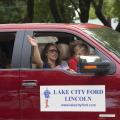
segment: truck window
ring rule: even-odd
[[[49,43],[51,44],[52,43],[56,44],[56,45],[59,50],[60,54],[57,56],[60,58],[61,62],[63,62],[65,65],[66,68],[64,69],[68,69],[69,65],[69,61],[73,56],[73,46],[81,44],[81,45],[83,44],[87,46],[89,50],[89,55],[94,55],[95,53],[95,52],[94,48],[89,45],[85,41],[78,37],[74,35],[66,33],[58,32],[34,32],[33,36],[37,42],[42,61],[44,62],[45,58],[44,60],[43,54],[44,55],[46,54],[44,50],[45,46]],[[39,65],[35,64],[40,62],[38,60],[36,63],[36,60],[34,50],[35,49],[32,45],[31,60],[30,60],[31,62],[31,66],[33,69],[36,68],[44,69],[44,67],[39,67]],[[76,69],[75,72],[77,73]],[[64,61],[66,62],[64,63],[63,61]],[[67,62],[67,66],[66,64]],[[48,66],[50,65],[46,65]],[[51,67],[47,67],[49,68]],[[64,70],[63,68],[62,70]],[[64,68],[64,65],[63,66]]]
[[[7,69],[11,68],[11,64],[13,49],[15,38],[15,34],[17,33],[13,32],[0,32],[0,69]]]

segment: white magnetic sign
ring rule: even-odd
[[[86,111],[90,112],[94,111],[96,112],[100,111],[101,112],[105,112],[106,108],[105,101],[105,85],[64,85],[57,85],[55,86],[40,86],[40,111],[62,111],[60,112],[69,111],[80,111],[82,112]]]

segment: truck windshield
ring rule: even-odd
[[[120,58],[120,33],[109,28],[93,28],[95,29],[91,28],[93,29],[88,29],[82,30],[88,34],[101,44],[105,47],[111,52],[112,52]]]

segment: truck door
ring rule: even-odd
[[[24,32],[19,32],[13,31],[9,32],[5,31],[6,32],[0,32],[0,119],[5,119],[3,120],[12,119],[20,119],[20,103],[19,94],[20,86],[19,71],[21,54],[22,44]]]
[[[68,71],[55,69],[43,69],[37,68],[34,64],[34,62],[32,54],[32,50],[33,50],[30,45],[27,41],[27,37],[26,37],[24,42],[22,60],[22,67],[20,71],[21,90],[20,91],[20,99],[22,115],[22,119],[38,119],[43,120],[41,119],[50,120],[58,119],[71,120],[76,120],[80,119],[85,120],[97,120],[102,118],[109,119],[109,117],[115,118],[115,117],[119,118],[118,113],[119,109],[116,109],[117,104],[118,106],[118,101],[117,97],[113,95],[115,90],[117,93],[118,86],[115,81],[119,80],[116,77],[114,80],[115,73],[111,74],[112,75],[99,76],[91,74],[85,74],[75,73],[73,74]],[[54,33],[48,31],[44,33],[45,32],[38,32],[38,35],[35,30],[32,34],[32,32],[25,33],[31,35],[33,35],[50,36],[48,35],[54,36],[58,38],[58,41],[67,37],[70,40],[76,38],[68,36],[68,33],[58,32],[54,31]],[[100,52],[99,53],[95,47],[94,49],[96,54],[98,54],[105,59],[108,58]],[[70,41],[64,41],[66,45]],[[95,44],[93,43],[92,45],[88,44],[91,46]],[[117,88],[114,87],[117,86]],[[76,36],[79,37],[81,36]],[[115,65],[114,68],[115,70]]]

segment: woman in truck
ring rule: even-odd
[[[34,60],[38,68],[54,68],[66,70],[70,71],[74,71],[70,69],[67,63],[68,62],[62,61],[61,62],[60,56],[60,52],[56,44],[52,43],[50,43],[46,44],[46,45],[43,50],[42,53],[43,54],[40,54],[37,41],[35,41],[37,40],[33,38],[29,36],[28,35],[28,39],[29,43],[33,46],[33,52]]]

